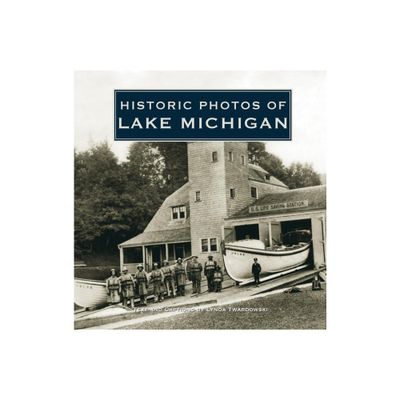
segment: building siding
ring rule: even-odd
[[[188,161],[190,190],[189,197],[192,250],[192,254],[198,255],[201,262],[205,261],[208,255],[213,255],[216,260],[222,265],[222,259],[219,252],[219,246],[221,239],[221,229],[226,213],[225,174],[224,149],[224,142],[197,142],[188,144]],[[201,250],[201,239],[216,238],[218,245],[218,251],[203,253]],[[218,161],[212,162],[212,154],[215,150],[218,155]],[[195,200],[195,195],[196,191],[200,191],[201,198],[200,202]]]
[[[190,227],[189,193],[191,184],[187,183],[177,190],[168,197],[165,200],[145,229],[144,232],[150,232],[155,231],[177,229],[186,228]],[[182,205],[186,205],[187,218],[183,219],[173,220],[171,217],[171,211],[172,207]]]
[[[228,231],[230,235],[233,229],[228,227],[233,223],[225,219],[242,218],[248,215],[248,205],[264,201],[263,196],[274,198],[284,191],[294,195],[297,191],[291,191],[283,184],[275,179],[279,184],[275,185],[267,181],[263,182],[255,180],[257,176],[252,173],[253,179],[249,179],[249,168],[247,154],[247,143],[239,142],[194,142],[188,144],[188,159],[189,181],[165,200],[144,231],[145,233],[152,232],[164,232],[169,236],[173,236],[174,230],[190,229],[191,250],[193,255],[198,255],[201,262],[205,262],[210,254],[223,266],[223,262],[220,250],[220,243]],[[171,207],[185,205],[187,214],[186,219],[173,220],[171,216]],[[201,239],[217,238],[217,251],[202,252]],[[260,214],[259,229],[260,239],[269,242],[268,226]],[[258,200],[251,196],[251,186],[258,188]],[[323,259],[323,246],[319,245],[317,251],[319,260]],[[279,236],[279,233],[273,225],[272,236]],[[235,189],[235,199],[231,198],[229,189]],[[198,190],[201,197],[200,201],[196,201],[195,194]],[[213,152],[217,152],[217,160],[213,162]],[[245,162],[243,165],[241,155],[245,156]],[[231,151],[233,155],[233,160],[228,156]],[[317,222],[313,221],[316,230]]]

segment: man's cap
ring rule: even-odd
[[[255,258],[254,257],[254,261],[257,261],[259,259]]]
[[[125,265],[122,269],[122,271],[128,271],[128,269]]]

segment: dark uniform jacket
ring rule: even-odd
[[[215,269],[215,266],[214,261],[207,261],[205,264],[204,269],[204,273],[206,277],[212,277],[214,273]]]
[[[252,268],[252,274],[255,275],[259,275],[261,271],[261,267],[259,263],[258,262],[254,262],[256,263],[253,263]]]
[[[190,280],[195,281],[200,281],[201,279],[201,273],[203,269],[201,263],[197,262],[191,262],[188,267],[188,271],[190,278]]]

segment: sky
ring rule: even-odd
[[[121,161],[125,160],[130,142],[120,142],[114,141],[114,89],[292,89],[292,141],[274,141],[266,142],[266,150],[280,157],[286,165],[298,161],[311,163],[316,171],[320,173],[326,173],[325,157],[326,141],[325,109],[326,105],[325,90],[326,72],[316,71],[249,72],[229,71],[159,71],[141,72],[119,71],[76,71],[75,76],[75,148],[79,151],[86,150],[96,143],[107,140],[113,151]]]

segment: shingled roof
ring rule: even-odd
[[[249,168],[249,179],[252,180],[263,183],[270,184],[287,188],[287,186],[282,182],[260,166],[252,164],[248,164]],[[265,179],[266,176],[270,177],[268,178],[270,179]]]
[[[326,185],[318,185],[320,186],[315,186],[289,190],[282,192],[268,194],[249,205],[228,219],[235,219],[247,217],[253,217],[265,215],[273,215],[291,213],[298,211],[308,211],[322,209],[326,209]]]
[[[190,242],[191,239],[190,234],[190,228],[180,228],[182,229],[177,229],[158,231],[147,231],[140,234],[120,244],[120,246],[125,247],[136,245],[143,245],[158,244],[167,243],[186,242]]]

